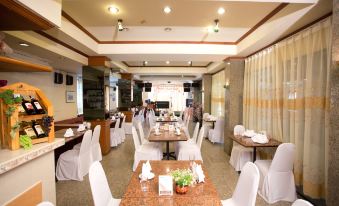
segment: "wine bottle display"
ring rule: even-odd
[[[31,115],[32,114],[36,114],[35,110],[33,106],[25,97],[26,96],[23,96],[22,101],[22,105],[27,114]]]
[[[34,108],[35,112],[38,114],[44,114],[45,112],[45,111],[42,107],[38,100],[31,96],[30,95],[31,101],[31,103]]]

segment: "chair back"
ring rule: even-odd
[[[186,120],[185,121],[185,126],[188,128],[189,123],[190,119],[190,115],[188,115]]]
[[[191,138],[189,132],[188,128],[186,127],[182,127],[183,130],[185,134],[188,138],[189,140]]]
[[[93,198],[95,206],[105,206],[109,205],[109,203],[113,198],[107,180],[105,173],[102,166],[100,162],[96,161],[91,166],[89,170],[89,180]]]
[[[297,199],[292,205],[293,206],[314,206],[312,204],[305,200],[301,199]]]
[[[91,145],[95,145],[93,144],[99,143],[101,129],[101,125],[96,125],[98,126],[95,126],[93,133],[92,139],[91,141]]]
[[[201,123],[197,122],[193,133],[192,139],[193,139],[195,143],[197,143],[197,139],[199,130],[200,124]]]
[[[87,174],[89,169],[92,162],[91,153],[91,144],[92,134],[92,130],[87,130],[84,135],[82,141],[80,148],[79,155],[79,163],[78,161],[79,167],[79,175],[82,176],[86,175]]]
[[[117,118],[116,122],[115,123],[114,131],[117,132],[118,129],[120,125],[120,118]]]
[[[205,128],[203,127],[201,127],[198,137],[197,142],[198,147],[201,149],[202,142],[204,134],[204,132]]]
[[[219,137],[223,136],[224,130],[224,122],[223,118],[218,118],[216,121],[214,131],[215,135],[219,136]]]
[[[295,152],[295,145],[291,143],[282,143],[284,144],[280,144],[277,149],[273,159],[269,170],[272,171],[281,172],[285,172],[292,171],[293,169],[294,158]]]
[[[183,112],[181,109],[179,117],[182,121]]]
[[[123,128],[124,130],[125,126],[126,114],[123,118],[123,123],[122,121],[121,128]]]
[[[242,170],[235,189],[233,193],[232,198],[234,205],[241,206],[255,206],[256,199],[260,176],[259,170],[255,164],[251,162],[247,162],[242,169]]]
[[[242,125],[236,125],[234,128],[234,135],[242,135],[245,131],[245,127]]]
[[[137,127],[139,132],[140,142],[139,140],[140,144],[141,144],[145,142],[146,141],[147,141],[145,138],[144,132],[143,129],[142,124],[140,121],[137,123]]]
[[[137,132],[134,126],[132,126],[132,135],[135,148],[135,150],[138,150],[141,146],[139,141]]]

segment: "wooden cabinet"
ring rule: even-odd
[[[109,153],[111,148],[110,143],[110,128],[111,120],[107,119],[109,120],[95,120],[91,121],[91,129],[93,130],[96,125],[101,125],[100,139],[99,139],[101,150],[103,155],[105,155]]]

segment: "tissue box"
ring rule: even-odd
[[[159,175],[159,196],[169,195],[173,195],[173,181],[172,176],[166,175]]]

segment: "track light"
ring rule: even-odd
[[[214,28],[214,32],[216,32],[216,34],[219,30],[219,20],[217,19],[213,21],[215,22],[215,24]]]
[[[124,29],[124,27],[122,23],[124,21],[122,19],[118,19],[118,29],[119,31],[123,31]]]

